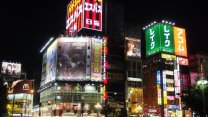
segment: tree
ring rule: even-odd
[[[195,114],[201,116],[199,117],[203,117],[204,112],[203,111],[204,107],[203,106],[204,102],[205,104],[206,109],[205,107],[206,111],[205,109],[206,114],[208,114],[208,87],[206,84],[203,88],[204,88],[204,98],[205,98],[203,101],[203,95],[202,88],[201,86],[196,86],[192,87],[189,93],[187,94],[189,95],[183,95],[185,94],[181,95],[182,102],[183,101],[185,103],[185,107],[190,108],[191,108],[192,112],[193,110]],[[205,102],[204,101],[205,99]]]
[[[0,91],[1,89],[0,94],[0,104],[1,108],[0,111],[0,116],[4,117],[5,114],[7,114],[7,106],[8,102],[7,93],[7,89],[5,85],[4,84],[2,77],[0,77]]]

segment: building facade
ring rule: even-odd
[[[103,98],[103,54],[102,56],[103,50],[103,39],[91,37],[64,37],[62,36],[55,39],[52,43],[47,49],[43,55],[42,71],[41,86],[39,90],[40,94],[41,112],[39,112],[41,116],[72,114],[77,115],[86,114],[88,115],[96,113],[100,113],[101,107],[96,105],[102,104]]]
[[[143,69],[144,103],[144,115],[151,115],[169,117],[182,117],[183,115],[182,109],[183,109],[180,95],[183,91],[187,91],[190,82],[189,77],[189,73],[187,69],[188,67],[187,51],[186,42],[185,29],[174,26],[171,22],[163,20],[161,23],[152,22],[152,23],[144,28],[145,32],[146,48],[146,60],[143,61]]]

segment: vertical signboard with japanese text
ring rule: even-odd
[[[83,16],[84,12],[82,11],[85,9],[83,9],[85,5],[84,4],[84,0],[72,0],[67,7],[67,14],[66,29],[69,35],[73,35],[77,33],[78,31],[82,29],[83,25]]]
[[[146,40],[146,56],[149,56],[156,53],[160,51],[160,45],[159,30],[159,25],[156,25],[146,30],[145,34]]]
[[[186,36],[185,29],[176,27],[174,27],[174,37],[175,51],[175,55],[186,57],[187,57],[187,51],[186,40]]]
[[[84,13],[84,27],[88,29],[102,31],[102,0],[85,0]]]
[[[102,69],[102,39],[94,38],[92,38],[91,45],[91,81],[101,81],[102,79],[101,75]]]
[[[83,28],[100,31],[102,31],[102,0],[72,0],[67,7],[67,14],[66,29],[68,33],[70,36],[74,36],[77,33]]]
[[[161,23],[160,26],[160,31],[161,45],[161,51],[164,52],[165,52],[173,54],[174,52],[174,48],[173,33],[173,27],[170,25],[166,25]]]

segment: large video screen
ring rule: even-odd
[[[141,43],[140,39],[137,39],[126,37],[126,51],[127,57],[136,57],[141,58]]]
[[[21,64],[17,63],[6,62],[2,62],[1,70],[1,74],[4,76],[17,77],[19,78],[21,75]]]
[[[87,38],[69,38],[65,37],[67,38],[60,38],[58,42],[57,57],[57,80],[68,81],[77,81],[90,80],[88,76],[91,75],[88,73],[90,73],[88,69],[90,69],[90,68],[86,66],[89,66],[90,61],[88,60],[90,55],[90,48],[88,49],[89,44],[89,39]]]

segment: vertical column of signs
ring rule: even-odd
[[[158,69],[157,74],[157,86],[158,100],[158,105],[161,105],[162,101],[162,97],[160,96],[162,96],[161,87],[161,73]]]
[[[163,77],[163,97],[164,111],[164,116],[167,117],[168,113],[167,115],[168,112],[167,111],[167,92],[166,79],[166,70],[163,70],[162,79]]]
[[[103,46],[102,43],[103,43],[102,39],[96,38],[92,38],[91,45],[91,81],[102,81],[101,73],[102,71],[102,47]]]
[[[106,86],[108,82],[107,71],[106,70],[108,66],[107,67],[107,63],[108,65],[106,55],[108,54],[108,50],[107,45],[108,38],[106,37],[104,37],[103,42],[103,81],[104,85],[103,89],[104,87],[103,92],[104,92],[103,95],[104,100],[106,100],[108,97],[106,89]]]

